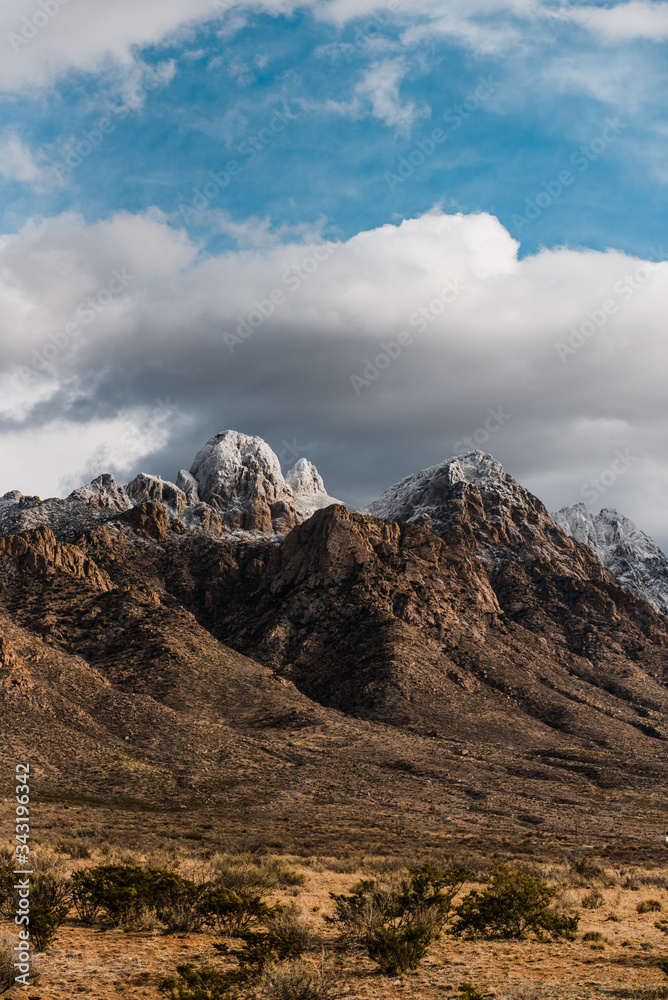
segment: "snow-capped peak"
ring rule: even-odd
[[[200,499],[217,509],[227,524],[244,530],[281,533],[310,516],[315,510],[339,502],[327,495],[322,478],[313,464],[304,458],[300,459],[284,479],[281,469],[279,459],[263,439],[228,430],[210,439],[198,453],[189,474],[196,481]]]
[[[555,521],[567,534],[589,546],[622,587],[631,591],[651,604],[662,614],[668,614],[668,559],[652,539],[643,532],[629,519],[612,509],[605,508],[594,516],[582,502],[562,509],[553,515]]]
[[[459,484],[467,484],[477,487],[481,494],[494,497],[494,507],[504,506],[508,508],[519,505],[525,506],[531,495],[504,470],[501,464],[490,455],[476,450],[452,458],[407,477],[384,492],[381,497],[366,506],[362,512],[383,518],[413,522],[426,515],[433,519],[435,533],[441,533],[447,529],[452,517],[450,502]]]

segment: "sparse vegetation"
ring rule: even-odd
[[[359,882],[349,895],[330,894],[335,904],[335,921],[340,925],[343,940],[356,940],[366,947],[370,958],[387,974],[401,973],[417,968],[429,945],[450,918],[456,896],[472,873],[464,868],[440,870],[428,862],[419,867],[408,866],[408,877],[403,879],[396,888],[381,887],[373,880]]]
[[[643,914],[647,912],[660,912],[662,909],[662,905],[660,901],[655,899],[648,899],[638,903],[636,909],[639,914]]]
[[[333,977],[325,968],[323,963],[318,969],[299,961],[279,965],[272,966],[267,970],[263,984],[268,1000],[330,1000],[333,996]]]
[[[598,889],[594,888],[581,899],[581,906],[585,909],[596,909],[601,907],[604,905],[605,899],[602,892]]]
[[[453,934],[473,937],[522,938],[531,933],[540,938],[547,933],[553,937],[573,938],[577,929],[579,918],[559,915],[549,909],[550,904],[559,896],[559,891],[538,877],[519,870],[514,870],[503,863],[490,878],[488,888],[481,892],[474,890],[465,897],[456,909],[458,919],[453,928]]]
[[[159,986],[160,992],[171,1000],[227,1000],[233,996],[233,985],[230,981],[229,977],[213,969],[207,968],[198,969],[191,963],[185,963],[177,967],[177,976],[163,979]]]
[[[265,922],[277,914],[277,908],[271,908],[258,896],[238,895],[227,888],[220,887],[207,890],[199,904],[199,909],[206,923],[215,928],[220,933],[232,937],[236,937],[254,926]]]
[[[267,858],[247,853],[239,855],[217,855],[212,858],[213,879],[216,885],[241,895],[248,895],[261,890],[271,890],[302,887],[307,879],[304,873],[296,871],[279,858]]]

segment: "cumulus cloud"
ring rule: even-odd
[[[553,249],[520,260],[517,243],[493,215],[448,215],[437,209],[420,217],[361,233],[344,242],[296,240],[208,256],[158,213],[122,214],[90,226],[73,214],[33,224],[0,241],[0,337],[5,385],[13,391],[0,417],[0,491],[18,488],[45,495],[110,466],[129,476],[142,469],[172,478],[210,435],[229,426],[262,436],[291,463],[305,454],[320,466],[331,493],[362,504],[398,478],[474,445],[490,452],[552,508],[587,499],[592,507],[615,506],[664,544],[668,462],[665,458],[665,316],[668,303],[668,263],[643,262],[616,251]],[[601,490],[591,485],[612,466],[618,451],[631,456],[627,469]],[[123,271],[133,279],[107,296],[111,274]],[[80,305],[92,298],[94,318],[84,323]],[[490,432],[489,414],[502,408],[501,427]],[[81,327],[65,340],[62,335],[74,316]],[[123,440],[129,426],[139,426],[138,442]],[[44,372],[32,369],[40,355],[49,363]],[[172,414],[152,426],[155,409]]]

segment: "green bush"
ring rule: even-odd
[[[433,925],[428,922],[422,923],[414,922],[404,927],[380,926],[368,935],[366,943],[369,957],[378,964],[381,970],[388,975],[398,975],[417,968],[424,957],[434,935]]]
[[[150,914],[164,923],[168,932],[200,930],[206,918],[199,908],[209,885],[198,885],[169,870],[111,864],[74,872],[72,896],[80,918],[84,923],[93,923],[101,912],[105,912],[113,924],[128,929],[142,925]]]
[[[46,951],[54,939],[58,929],[64,922],[70,909],[65,905],[58,905],[52,909],[39,905],[34,905],[31,900],[30,915],[30,939],[40,953]]]
[[[282,935],[269,931],[243,931],[239,936],[244,943],[242,948],[231,953],[239,962],[239,974],[241,979],[252,979],[263,973],[268,966],[274,963],[300,958],[305,950],[303,943],[299,935],[295,934]],[[227,945],[213,944],[215,948],[225,955],[228,951]]]
[[[177,966],[178,977],[169,977],[162,980],[159,985],[160,992],[171,1000],[228,1000],[234,996],[232,983],[229,976],[208,968],[197,969],[191,962]]]
[[[464,868],[440,870],[428,862],[419,867],[408,866],[408,876],[395,888],[381,887],[373,879],[359,882],[348,896],[329,893],[335,904],[335,914],[332,920],[338,924],[344,941],[356,940],[365,945],[370,958],[378,964],[385,973],[392,974],[417,968],[429,945],[450,918],[456,896],[472,873]]]
[[[465,982],[463,982],[458,986],[459,1000],[486,1000],[483,994],[478,991],[473,985]]]
[[[557,889],[550,886],[538,876],[511,869],[506,865],[500,865],[490,878],[488,886],[483,892],[471,891],[455,910],[458,918],[452,932],[456,935],[476,936],[494,938],[521,939],[531,932],[540,938],[547,933],[554,937],[574,938],[579,920],[578,916],[571,917],[559,916],[548,908],[550,904],[559,894]]]
[[[220,887],[212,889],[208,889],[203,895],[198,905],[204,921],[221,932],[235,938],[255,925],[263,923],[277,914],[280,908],[270,907],[258,896],[238,895],[227,888]]]

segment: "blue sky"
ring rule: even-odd
[[[0,15],[0,235],[4,408],[1,412],[5,489],[58,493],[109,467],[122,479],[142,469],[171,476],[205,438],[228,426],[263,435],[277,451],[294,440],[319,464],[332,492],[362,502],[417,465],[439,461],[500,403],[515,413],[488,448],[553,507],[583,499],[585,486],[614,460],[615,448],[633,447],[639,456],[628,475],[600,495],[662,536],[668,474],[662,372],[666,283],[663,269],[586,344],[567,357],[557,349],[600,305],[638,262],[666,257],[666,52],[668,3],[654,0],[584,4],[525,0],[238,0],[232,4],[175,0],[43,0],[43,4],[7,0]],[[444,281],[463,281],[467,291],[414,351],[366,391],[351,395],[351,377]],[[317,245],[341,248],[236,352],[223,340]],[[44,368],[35,360],[90,294],[111,299]],[[134,278],[121,292],[106,292],[112,273],[126,266]],[[173,416],[158,424],[149,416],[162,406]]]
[[[13,94],[2,110],[4,137],[15,134],[41,172],[37,186],[8,179],[2,191],[3,230],[13,233],[30,217],[75,210],[91,222],[123,209],[136,213],[155,205],[214,252],[235,244],[234,235],[221,231],[221,219],[179,215],[180,205],[191,206],[196,190],[234,159],[243,169],[209,204],[236,224],[255,216],[270,219],[273,227],[321,227],[324,234],[340,238],[442,205],[447,210],[492,212],[522,242],[522,254],[552,245],[613,246],[640,255],[663,238],[665,181],[658,182],[665,155],[665,47],[660,40],[623,38],[613,43],[562,16],[521,18],[503,9],[474,21],[491,33],[516,32],[512,43],[491,38],[470,46],[447,34],[406,43],[411,14],[383,7],[342,25],[328,23],[303,9],[282,17],[250,10],[240,17],[241,3],[207,22],[194,23],[184,35],[132,50],[134,78],[124,79],[113,63],[101,72],[83,72],[74,65],[44,91]],[[517,222],[546,184],[555,187],[560,171],[573,170],[576,179],[558,201],[525,226]],[[76,148],[105,118],[114,129],[59,182],[51,166],[62,164],[67,151],[77,164]],[[599,138],[609,118],[621,122],[618,140],[574,170],[570,158]],[[434,129],[441,127],[446,137],[406,180],[392,181],[405,156],[418,163]],[[276,109],[284,114],[283,131],[265,133],[251,162],[248,140],[269,126]]]

